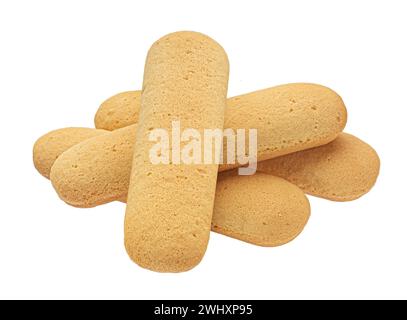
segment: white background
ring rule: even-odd
[[[406,124],[407,120],[407,9],[404,1],[175,1],[23,1],[0,1],[0,119],[1,141],[0,268],[0,298],[128,298],[135,299],[222,298],[239,299],[328,298],[407,298]],[[158,274],[140,268],[129,260],[123,245],[123,221],[125,206],[117,202],[91,209],[75,209],[59,200],[50,183],[36,172],[32,163],[32,145],[38,137],[53,129],[70,126],[92,126],[94,113],[104,99],[121,91],[141,88],[145,55],[149,47],[156,39],[170,32],[187,29],[206,33],[221,43],[228,53],[231,67],[229,96],[289,82],[314,82],[329,86],[341,94],[347,106],[349,118],[345,131],[356,135],[372,145],[380,155],[382,164],[378,182],[371,192],[357,201],[340,203],[310,197],[313,214],[304,232],[292,243],[278,248],[261,248],[212,233],[208,251],[202,263],[190,272],[179,274]]]

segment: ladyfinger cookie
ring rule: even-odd
[[[256,245],[271,247],[282,245],[292,240],[301,233],[307,222],[310,214],[310,206],[307,198],[299,188],[285,180],[271,175],[258,172],[251,176],[238,176],[235,169],[218,174],[214,208],[211,226],[211,231]],[[110,178],[118,177],[119,189],[126,190],[124,195],[112,192],[108,198],[126,202],[128,181],[130,174],[131,153],[125,150],[132,148],[130,142],[121,138],[120,143],[115,143],[121,137],[122,129],[111,133],[115,146],[114,151],[110,151],[112,156],[109,160],[111,172]],[[71,167],[76,169],[79,177],[87,174],[94,166],[75,165]],[[81,145],[75,146],[80,157],[88,158]],[[68,143],[64,143],[66,147],[78,139],[83,136],[79,133],[76,137],[69,136]],[[81,190],[87,186],[86,179],[76,185],[77,190]],[[39,157],[45,157],[40,153],[48,153],[46,145],[40,151]],[[103,176],[106,172],[106,168],[96,167],[96,174],[100,169]],[[98,150],[87,143],[85,150]],[[99,154],[91,154],[90,159],[97,159]],[[88,176],[91,183],[97,181]],[[105,149],[108,155],[111,147]],[[100,130],[88,129],[96,133]],[[100,139],[90,139],[89,142],[95,141]],[[56,154],[57,159],[63,152]],[[54,161],[50,157],[51,167]],[[132,136],[127,134],[123,137]],[[122,170],[127,167],[128,171]],[[117,163],[113,161],[120,159]],[[118,190],[108,188],[107,190]],[[123,171],[128,173],[123,175]]]
[[[260,246],[277,246],[285,244],[295,238],[303,229],[310,214],[310,208],[308,200],[300,189],[286,180],[271,175],[257,172],[254,176],[236,176],[236,170],[230,170],[219,174],[216,190],[214,210],[211,227],[212,231]],[[132,152],[128,152],[132,147],[129,141],[134,140],[135,130],[132,135],[125,134],[124,137],[134,137],[127,141],[121,136],[123,129],[111,133],[107,136],[113,136],[112,143],[115,147],[107,146],[105,155],[110,153],[112,157],[108,160],[111,173],[110,178],[120,177],[118,189],[125,190],[125,194],[112,192],[108,198],[126,202],[128,181],[130,174],[130,165]],[[53,165],[53,158],[57,158],[74,143],[84,137],[81,130],[77,131],[66,128],[51,132],[47,135],[55,138],[47,139],[52,143],[48,144],[44,139],[43,147],[39,149],[37,155],[40,159],[47,158],[49,151],[46,145],[50,146],[55,157],[49,157],[49,167]],[[86,173],[96,167],[95,173],[99,172],[103,175],[107,172],[106,168],[98,167],[95,162],[91,166],[74,165],[70,167],[77,170],[78,177],[85,175],[89,178],[91,183],[96,181]],[[63,140],[64,144],[56,150],[52,148],[54,141],[60,137],[59,131],[69,133]],[[75,148],[80,157],[89,158],[82,146],[78,144]],[[86,180],[78,180],[84,183],[75,185],[76,190],[83,190],[86,186]],[[87,143],[85,150],[99,150]],[[88,129],[96,135],[103,132],[103,130]],[[90,159],[96,159],[101,155],[92,153]],[[94,141],[100,139],[90,139],[89,142]],[[109,187],[110,191],[116,190]],[[119,162],[113,162],[118,158]],[[122,170],[127,167],[128,171]],[[61,149],[65,146],[66,150]],[[92,201],[96,201],[93,197]]]
[[[359,197],[372,188],[379,172],[379,160],[375,151],[369,145],[349,134],[341,133],[338,138],[329,144],[258,163],[258,170],[276,175],[288,180],[297,185],[307,193],[330,200],[348,201]],[[126,199],[127,195],[131,166],[136,124],[113,131],[108,134],[89,139],[71,148],[58,157],[51,171],[51,180],[61,199],[71,205],[81,207],[92,207],[115,200]],[[354,192],[356,185],[364,192]],[[339,193],[343,196],[338,198]]]
[[[138,122],[138,115],[140,111],[141,95],[140,89],[135,91],[127,91],[118,93],[104,101],[96,112],[94,121],[95,123],[95,128],[113,131],[130,125]]]
[[[380,167],[380,160],[376,152],[371,146],[352,135],[344,133],[341,133],[334,141],[326,145],[277,158],[265,161],[258,164],[258,171],[272,174],[283,178],[295,184],[309,194],[331,200],[340,201],[348,201],[356,199],[368,192],[374,185],[378,176]]]
[[[258,172],[254,175],[248,176],[238,176],[236,170],[231,170],[219,174],[218,178],[212,224],[212,230],[230,237],[261,246],[277,246],[282,245],[292,240],[302,231],[308,220],[310,213],[310,206],[308,200],[301,189],[283,179]]]
[[[295,239],[303,230],[310,216],[310,204],[303,191],[293,184],[281,178],[268,174],[258,172],[254,175],[246,176],[237,175],[237,170],[230,170],[218,174],[214,208],[211,226],[212,231],[232,238],[259,246],[270,247],[281,246]],[[124,198],[120,202],[127,202]]]
[[[95,116],[94,120],[96,128],[100,128],[108,130],[115,130],[138,122],[138,117],[141,100],[141,91],[127,91],[114,95],[102,103]]]
[[[60,198],[70,205],[78,207],[92,207],[127,197],[136,132],[136,124],[110,132],[106,135],[98,136],[84,141],[68,149],[59,156],[52,166],[50,174],[51,181]]]
[[[190,164],[178,163],[173,157],[169,163],[160,164],[154,163],[150,157],[152,148],[156,143],[151,141],[150,134],[155,128],[173,134],[173,121],[177,121],[184,128],[191,128],[203,135],[205,129],[223,129],[229,70],[228,58],[222,47],[212,39],[202,34],[194,32],[177,32],[165,36],[154,43],[148,53],[145,66],[142,97],[136,136],[125,218],[125,247],[130,258],[140,266],[158,272],[183,272],[195,267],[204,256],[209,238],[213,209],[218,168],[216,161],[209,164]],[[199,148],[203,155],[205,148]]]
[[[310,216],[310,204],[303,191],[298,187],[284,179],[268,174],[258,172],[254,175],[246,176],[237,175],[237,170],[230,170],[218,174],[217,184],[211,231],[259,246],[272,247],[283,245],[293,240],[302,232]],[[125,197],[118,201],[126,202]]]
[[[47,178],[49,178],[50,171],[53,164],[60,154],[71,147],[83,141],[109,132],[105,130],[75,127],[68,127],[70,128],[65,128],[54,130],[40,137],[35,143],[33,149],[33,159],[34,165],[40,174]]]
[[[257,129],[257,135],[258,147],[257,160],[260,161],[325,144],[333,140],[343,129],[346,123],[347,115],[346,109],[340,96],[330,89],[321,85],[302,83],[294,83],[274,87],[238,96],[228,99],[225,115],[225,128],[238,129]],[[101,105],[95,116],[95,127],[110,130],[125,126],[132,122],[137,122],[138,118],[140,91],[132,91],[119,94],[109,99]],[[219,170],[223,171],[238,166],[237,164],[221,164]]]

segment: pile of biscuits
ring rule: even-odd
[[[211,231],[260,246],[279,246],[291,241],[302,231],[310,216],[310,204],[304,193],[334,201],[348,201],[356,199],[368,192],[374,184],[379,173],[380,161],[374,149],[353,135],[342,133],[347,120],[346,108],[340,96],[330,89],[320,85],[303,83],[287,84],[226,99],[229,73],[228,57],[222,47],[208,36],[194,32],[177,32],[162,37],[151,46],[146,59],[142,91],[123,92],[111,97],[102,104],[95,115],[95,128],[64,128],[47,133],[36,141],[33,151],[34,166],[43,176],[50,179],[59,197],[68,204],[77,207],[92,207],[114,201],[127,202],[124,226],[125,247],[130,258],[140,266],[157,272],[180,272],[189,270],[198,264],[205,254]],[[150,157],[152,143],[150,133],[155,129],[171,131],[172,121],[179,121],[183,128],[194,128],[198,133],[207,129],[257,129],[257,172],[253,175],[239,175],[239,163],[178,163],[172,160],[167,163],[152,163]]]

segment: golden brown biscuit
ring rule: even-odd
[[[310,206],[308,200],[301,189],[283,179],[262,173],[257,173],[251,176],[239,176],[234,169],[230,175],[229,171],[218,174],[218,179],[212,223],[212,230],[219,233],[247,242],[263,246],[279,246],[292,240],[302,231],[308,220],[310,212]]]
[[[368,192],[374,185],[379,173],[380,164],[380,160],[376,152],[371,146],[352,135],[344,133],[342,133],[334,141],[326,145],[277,158],[265,161],[258,164],[258,170],[262,172],[269,173],[284,178],[303,189],[306,193],[331,200],[340,201],[348,201],[356,199]]]
[[[40,137],[35,143],[33,149],[33,159],[34,165],[40,174],[47,178],[49,178],[51,168],[54,162],[61,153],[73,146],[87,139],[107,133],[109,131],[101,130],[97,130],[88,128],[72,127],[65,128],[54,130]]]
[[[379,172],[379,160],[375,151],[364,142],[349,134],[341,133],[337,140],[327,145],[306,150],[258,163],[258,170],[263,172],[272,173],[290,181],[301,188],[307,193],[330,200],[345,201],[356,199],[372,188]],[[67,150],[57,160],[51,171],[51,180],[59,196],[68,204],[80,207],[91,207],[119,199],[126,199],[130,175],[136,124],[111,132],[110,134],[92,138]],[[355,192],[355,186],[359,186],[359,192]],[[355,170],[360,170],[356,174]]]
[[[258,151],[258,161],[264,160],[325,144],[333,140],[343,129],[346,123],[347,117],[346,109],[340,96],[330,89],[321,85],[302,83],[282,85],[246,94],[228,99],[225,117],[225,128],[240,129],[257,129]],[[132,91],[119,94],[111,98],[101,105],[95,116],[95,127],[110,130],[126,126],[130,123],[135,123],[138,119],[140,91]],[[220,165],[220,171],[239,166],[236,164]]]
[[[309,203],[305,196],[298,188],[285,180],[268,174],[258,173],[252,176],[236,176],[236,170],[231,170],[219,174],[216,192],[214,210],[212,221],[212,231],[260,246],[276,246],[284,244],[292,240],[299,234],[306,224],[310,211]],[[123,169],[113,170],[117,168],[122,168],[123,162],[131,163],[132,152],[127,152],[122,149],[124,140],[114,148],[105,148],[108,155],[110,151],[112,157],[109,161],[112,165],[110,166],[112,173],[111,177],[118,177],[125,182],[120,184],[120,189],[127,189],[130,172],[130,166],[128,166],[127,174],[123,175]],[[85,139],[81,131],[62,129],[53,131],[69,132],[70,134],[65,136],[64,143],[60,146],[67,148],[81,137]],[[92,166],[74,166],[78,171],[78,177],[82,176],[92,170]],[[44,147],[39,149],[37,154],[40,159],[47,157],[41,153],[48,154],[48,149]],[[80,157],[89,157],[86,153],[82,153],[83,147],[78,144],[75,148]],[[78,180],[84,184],[76,184],[78,190],[89,187],[85,180]],[[126,203],[126,195],[119,199],[117,194],[109,196]],[[116,130],[113,139],[118,139],[122,130]],[[92,144],[86,144],[86,150],[98,150],[92,148]],[[55,159],[66,150],[59,149]],[[88,129],[97,135],[101,130]],[[91,158],[96,160],[99,155],[92,153]],[[53,158],[51,156],[49,166],[53,165]],[[131,145],[127,144],[125,149],[132,149]],[[102,169],[101,174],[108,172]],[[116,164],[114,159],[120,159]],[[233,203],[228,204],[231,198]],[[93,183],[97,181],[90,178]],[[59,138],[58,133],[55,138]],[[99,139],[89,139],[93,141]]]
[[[50,177],[52,183],[60,198],[70,205],[81,207],[91,207],[127,197],[133,152],[133,147],[136,134],[136,125],[135,125],[113,131],[106,135],[94,137],[76,145],[62,153],[55,162],[51,168]]]
[[[347,112],[342,100],[334,91],[319,85],[299,83],[279,86],[235,97],[228,100],[225,116],[225,128],[257,129],[257,160],[261,161],[325,144],[335,139],[345,126],[347,118]],[[221,165],[221,171],[238,165]]]
[[[211,227],[211,231],[259,246],[272,247],[283,245],[293,240],[302,232],[310,216],[310,204],[303,191],[293,184],[281,178],[268,174],[258,172],[254,175],[248,176],[239,176],[236,170],[230,170],[218,174],[218,178]],[[118,200],[126,203],[125,198]]]
[[[172,121],[179,121],[182,128],[193,128],[203,134],[204,129],[223,129],[229,69],[228,58],[222,47],[210,38],[202,34],[193,32],[177,32],[165,36],[154,43],[148,53],[144,73],[143,89],[127,202],[125,221],[125,246],[130,258],[140,266],[158,272],[183,272],[195,267],[204,256],[209,238],[216,186],[218,167],[217,163],[205,164],[177,164],[172,157],[169,164],[153,164],[149,153],[155,143],[150,140],[150,132],[154,129],[162,129],[172,133]]]
[[[132,124],[137,123],[140,106],[141,95],[141,91],[128,91],[117,94],[111,97],[102,103],[95,116],[94,121],[97,128],[109,128],[106,130],[113,130],[121,128]]]
[[[258,172],[254,175],[248,176],[238,176],[236,170],[230,170],[218,174],[216,193],[211,227],[211,231],[259,246],[272,247],[283,245],[289,242],[298,236],[304,228],[310,216],[310,204],[304,193],[300,188],[281,178]],[[126,202],[125,198],[118,201]]]
[[[214,209],[211,228],[215,232],[256,245],[271,247],[282,245],[294,239],[303,229],[308,219],[310,212],[310,208],[308,200],[300,189],[283,179],[268,174],[258,173],[252,176],[236,176],[236,170],[230,170],[219,174],[216,190]],[[111,169],[120,167],[123,162],[123,157],[128,157],[127,162],[131,162],[131,152],[124,152],[120,148],[124,144],[117,144],[118,148],[110,153],[113,157],[109,160],[112,164]],[[120,188],[127,189],[129,171],[126,177],[122,176],[121,170],[112,172],[112,177],[119,176],[124,182]],[[92,167],[86,167],[78,166],[78,177],[92,169]],[[69,136],[68,142],[74,142],[79,137],[73,134]],[[48,153],[47,148],[41,148],[39,157],[43,158],[42,152]],[[86,181],[79,180],[84,183],[76,185],[78,189],[85,187]],[[115,140],[123,130],[117,130],[115,136]],[[123,196],[119,201],[126,202],[126,196]],[[96,159],[99,155],[93,153],[92,158]],[[71,143],[65,143],[64,145],[67,149]],[[97,134],[99,130],[89,129]],[[115,164],[115,159],[122,159]],[[118,198],[114,194],[109,197]],[[80,145],[74,147],[80,149]],[[90,150],[96,150],[90,146]],[[52,167],[52,157],[50,163]],[[130,148],[127,144],[126,148]]]

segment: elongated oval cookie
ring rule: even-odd
[[[40,137],[35,143],[33,149],[33,159],[34,165],[40,174],[47,178],[49,178],[50,171],[53,164],[60,154],[71,147],[83,141],[109,132],[104,130],[78,127],[68,127],[70,128],[65,128],[54,130]]]
[[[212,223],[212,230],[231,237],[261,246],[279,246],[292,240],[302,231],[308,220],[310,212],[310,206],[308,200],[301,189],[283,179],[270,175],[260,173],[250,176],[239,176],[234,169],[231,173],[227,171],[219,174]]]
[[[265,161],[258,164],[258,170],[276,175],[288,180],[301,188],[307,193],[330,200],[349,201],[361,196],[372,188],[378,176],[380,163],[378,156],[372,147],[350,134],[342,133],[336,140],[326,145]],[[108,134],[89,139],[67,150],[59,156],[51,170],[51,180],[61,199],[71,205],[82,207],[91,207],[119,199],[126,199],[127,195],[133,150],[136,124],[112,132]]]
[[[60,198],[70,205],[80,207],[91,207],[127,197],[136,132],[136,125],[127,127],[110,132],[106,135],[100,136],[85,140],[62,153],[54,163],[51,169],[50,176],[51,181]]]
[[[342,133],[334,141],[326,145],[277,158],[265,161],[258,164],[258,170],[267,173],[282,177],[295,184],[309,194],[328,199],[338,201],[348,201],[356,199],[368,192],[374,185],[378,176],[380,167],[380,160],[375,150],[365,142],[349,134]]]
[[[94,121],[96,128],[99,128],[107,130],[115,130],[132,124],[137,123],[141,100],[141,91],[127,91],[115,95],[103,102],[95,115]]]
[[[259,172],[252,176],[236,176],[236,170],[231,170],[219,174],[215,198],[214,210],[211,227],[212,231],[243,241],[262,246],[277,246],[285,244],[295,238],[305,226],[310,213],[309,203],[303,192],[294,185],[283,179]],[[110,170],[113,177],[120,177],[119,187],[123,192],[115,193],[115,188],[111,189],[112,192],[107,198],[126,202],[128,181],[130,174],[131,152],[125,151],[133,148],[130,144],[131,138],[127,142],[120,137],[123,129],[111,133],[113,145],[106,144],[105,155],[112,154]],[[85,138],[81,131],[65,128],[48,133],[50,144],[44,141],[43,147],[38,149],[38,158],[49,158],[49,167],[53,164],[56,159],[73,144],[77,141]],[[74,147],[80,156],[88,159],[87,150],[99,150],[93,147],[99,139],[89,139],[84,148],[81,143]],[[80,193],[74,193],[74,189],[84,192],[89,187],[98,189],[97,185],[90,185],[84,180],[80,179],[72,190],[70,196],[80,197]],[[91,166],[83,166],[79,161],[79,165],[72,166],[77,170],[78,177],[83,176],[92,170]],[[52,148],[53,144],[61,137],[60,132],[65,132],[63,142],[57,149]],[[97,136],[104,131],[93,129],[87,129]],[[103,176],[107,172],[107,168],[102,167],[100,172]],[[98,159],[99,155],[92,152],[91,159]],[[87,176],[92,184],[98,181],[92,177]],[[47,145],[51,148],[52,157],[48,157],[49,149]],[[93,191],[87,194],[94,196]],[[128,170],[122,170],[127,166]],[[91,201],[97,201],[93,197]],[[114,163],[115,159],[120,160]],[[126,133],[125,137],[130,137]]]
[[[219,173],[216,191],[214,209],[211,226],[212,231],[259,246],[280,246],[294,239],[303,230],[310,214],[310,208],[308,200],[300,189],[284,179],[259,172],[252,176],[236,176],[236,170]],[[126,202],[128,181],[130,174],[130,166],[125,164],[132,161],[131,157],[132,153],[124,150],[132,148],[129,139],[128,143],[120,138],[120,143],[115,143],[115,151],[110,147],[105,149],[107,154],[111,154],[110,167],[113,177],[118,177],[122,180],[119,189],[125,190],[125,194],[121,193],[114,193],[115,188],[111,189],[112,193],[107,198]],[[79,131],[71,131],[77,133],[77,136],[65,135],[68,139],[64,145],[66,149],[57,149],[61,152],[55,154],[55,159],[61,155],[72,144],[83,136]],[[81,143],[74,147],[79,155],[88,159],[86,150],[96,150],[91,144],[85,143],[85,153]],[[80,194],[74,193],[73,189],[85,191],[90,185],[81,179],[71,190],[73,196],[80,197]],[[87,174],[93,168],[80,165],[74,165],[79,177]],[[65,132],[67,128],[53,131],[56,137],[49,140],[53,141],[59,137],[59,131]],[[113,141],[118,140],[123,129],[114,132]],[[43,158],[42,153],[49,153],[45,145],[39,152],[38,157]],[[99,155],[93,153],[90,158],[96,159]],[[88,129],[97,135],[98,129]],[[102,167],[101,174],[105,174],[107,169]],[[50,165],[52,166],[54,157],[50,157]],[[98,139],[90,139],[89,142],[97,142]],[[97,182],[90,177],[91,184]],[[122,170],[127,166],[129,170]],[[94,196],[92,191],[88,195]],[[52,137],[52,131],[48,134]],[[115,159],[120,159],[115,163]],[[95,201],[93,197],[91,201]]]
[[[209,238],[217,178],[218,166],[215,162],[208,164],[193,164],[177,163],[173,156],[168,164],[155,164],[150,157],[150,152],[156,143],[150,139],[150,134],[155,128],[171,134],[173,129],[173,121],[178,121],[182,128],[192,128],[202,135],[205,129],[223,129],[229,70],[228,58],[222,47],[212,39],[202,34],[193,32],[177,32],[165,36],[153,44],[148,53],[145,66],[142,97],[128,194],[125,221],[125,246],[130,258],[140,266],[157,272],[179,272],[186,271],[196,266],[204,256]],[[205,151],[203,145],[199,151]]]
[[[257,129],[258,150],[257,159],[260,161],[325,144],[333,140],[345,126],[347,118],[347,113],[341,97],[332,90],[321,85],[306,83],[294,83],[274,87],[234,97],[227,100],[227,106],[225,116],[225,128],[238,129]],[[112,130],[137,122],[140,105],[140,91],[131,91],[118,94],[104,102],[98,110],[95,116],[95,124],[96,128]],[[236,164],[220,165],[220,172],[229,169],[239,166]]]

